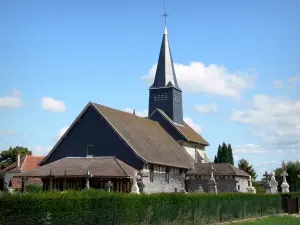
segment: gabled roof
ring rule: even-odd
[[[93,177],[130,177],[135,175],[135,169],[122,161],[113,156],[109,157],[95,157],[91,158],[85,157],[66,157],[27,172],[21,173],[14,177],[46,177],[50,175],[50,170],[52,176],[58,177],[62,177],[66,175],[68,177],[85,177],[88,170]]]
[[[183,125],[182,125],[175,123],[169,118],[167,114],[165,114],[161,109],[157,109],[153,111],[149,117],[150,118],[156,113],[158,113],[164,117],[174,128],[175,129],[189,142],[189,141],[201,144],[202,145],[208,146],[209,144],[203,137],[186,123],[185,121]]]
[[[20,158],[20,165],[19,169],[17,166],[17,162],[15,162],[4,168],[1,172],[17,172],[28,171],[30,170],[38,167],[38,163],[45,157],[41,156],[37,156],[27,155]]]
[[[226,163],[219,163],[221,164],[215,163],[197,163],[194,165],[194,169],[191,170],[187,172],[187,175],[203,175],[207,176],[211,174],[211,166],[212,164],[215,170],[214,173],[214,175],[232,175],[236,176],[249,177],[250,175],[243,171],[235,167],[230,164]]]
[[[192,168],[192,159],[186,152],[164,129],[160,124],[147,118],[143,118],[130,113],[114,109],[95,103],[90,102],[80,114],[61,138],[50,152],[40,164],[42,164],[52,153],[76,123],[83,114],[84,114],[88,107],[93,107],[104,119],[126,144],[128,145],[138,158],[147,163],[151,163],[182,168]]]
[[[167,28],[165,27],[164,33],[161,45],[159,57],[155,76],[154,82],[151,88],[172,87],[176,87],[179,91],[180,89],[177,82],[173,61],[171,51],[169,43],[168,36]]]

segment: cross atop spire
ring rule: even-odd
[[[166,3],[164,0],[164,14],[162,15],[164,18],[165,26],[166,28],[166,19],[169,14],[166,13]]]

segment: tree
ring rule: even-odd
[[[298,178],[298,174],[300,174],[300,161],[294,161],[296,162],[289,161],[286,165],[283,161],[283,166],[275,169],[275,174],[277,178],[279,184],[280,186],[282,181],[282,177],[281,175],[283,171],[282,167],[285,167],[285,169],[288,174],[287,181],[290,186],[290,191],[294,192],[299,191],[300,187],[300,179]]]
[[[234,162],[232,150],[231,144],[228,144],[228,148],[227,149],[229,157],[229,163],[234,166]]]
[[[214,159],[214,163],[228,163],[232,165],[234,165],[233,157],[232,152],[231,144],[230,144],[227,146],[225,142],[223,142],[221,147],[221,145],[218,146],[218,150],[217,154]]]
[[[220,161],[222,158],[222,149],[220,144],[218,147],[217,155],[215,156],[214,163],[220,163]]]
[[[254,167],[253,169],[251,164],[250,166],[250,164],[246,159],[243,159],[239,160],[238,164],[238,168],[244,171],[249,174],[252,178],[254,181],[257,177],[257,175],[255,171],[254,172]]]
[[[7,166],[16,161],[18,153],[19,154],[22,156],[25,155],[30,155],[33,153],[26,147],[21,146],[17,146],[13,148],[11,147],[7,150],[3,150],[0,154],[0,169],[2,169]]]

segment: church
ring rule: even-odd
[[[205,152],[205,147],[209,145],[208,141],[191,127],[183,119],[183,106],[182,91],[176,77],[168,36],[167,28],[165,27],[161,44],[155,78],[149,89],[149,103],[148,116],[144,118],[137,115],[115,109],[93,102],[89,102],[49,153],[39,164],[39,167],[21,175],[23,179],[34,178],[40,178],[43,182],[44,190],[76,188],[82,189],[87,187],[104,189],[109,186],[113,191],[124,192],[132,192],[132,187],[134,180],[139,180],[139,193],[176,192],[186,191],[187,172],[192,171],[210,162]],[[246,173],[240,175],[248,180]],[[191,172],[190,181],[195,174]],[[234,178],[235,174],[229,174]]]

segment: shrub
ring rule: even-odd
[[[25,186],[25,189],[27,193],[38,193],[43,191],[43,187],[40,185],[33,184],[29,184]]]
[[[103,224],[107,225],[112,224],[201,224],[227,221],[235,219],[276,214],[281,212],[281,198],[280,194],[254,194],[232,193],[208,194],[188,194],[178,193],[142,195],[115,193],[111,193],[95,190],[86,190],[82,191],[66,191],[62,193],[56,191],[37,193],[30,193],[18,195],[3,195],[0,199],[0,224],[15,224],[18,219],[18,224],[30,224],[34,218],[48,218],[52,224]]]

